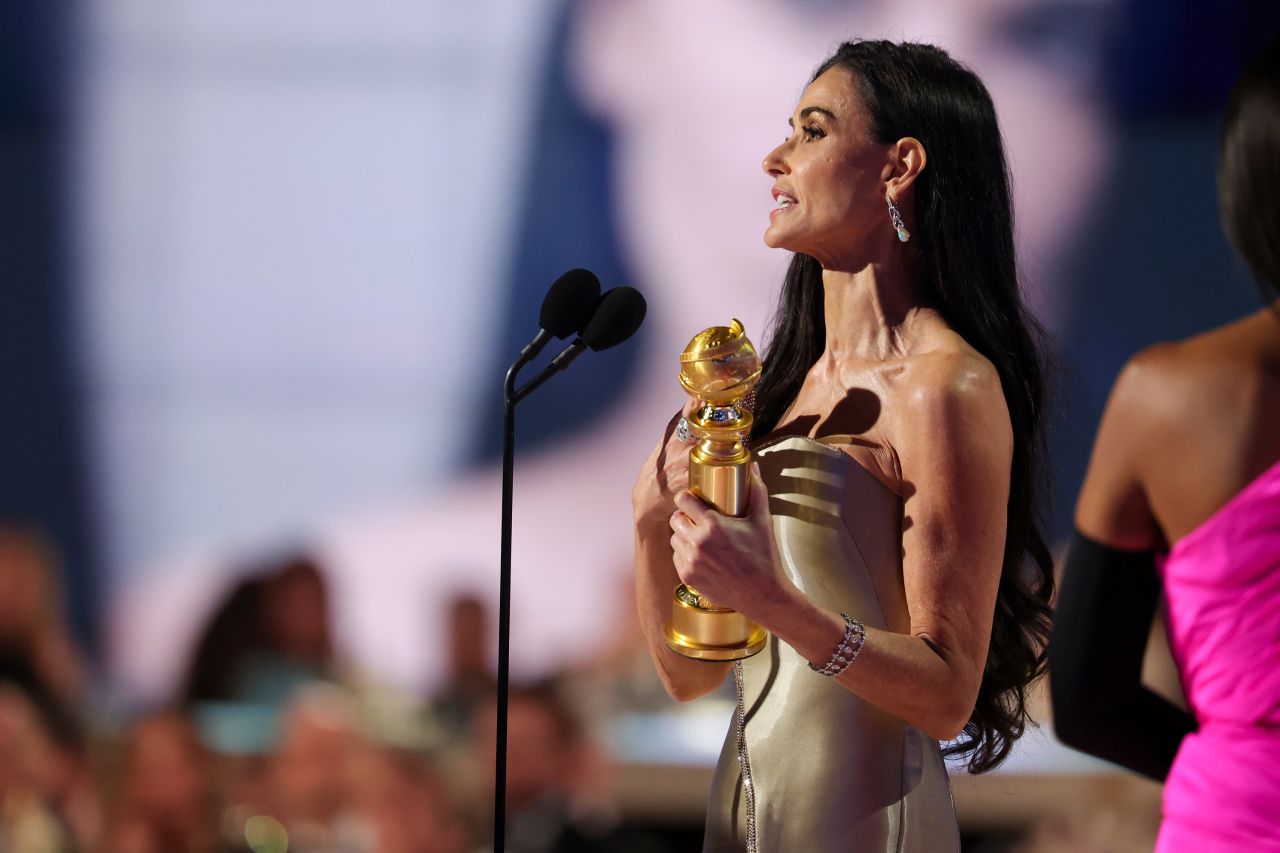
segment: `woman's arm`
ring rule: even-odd
[[[688,659],[673,652],[665,645],[665,624],[671,619],[674,589],[681,582],[674,566],[670,540],[669,518],[674,508],[674,494],[687,488],[689,445],[673,435],[678,414],[668,425],[666,432],[643,467],[633,491],[633,507],[635,523],[636,599],[641,627],[659,676],[668,694],[678,701],[688,701],[713,691],[722,683],[729,669],[728,663]]]
[[[1050,682],[1055,732],[1066,745],[1121,765],[1161,782],[1167,775],[1183,737],[1196,729],[1195,718],[1140,684],[1144,652],[1160,593],[1152,550],[1128,551],[1105,546],[1077,532],[1072,540],[1059,593],[1050,659]]]
[[[1129,363],[1116,382],[1102,420],[1076,510],[1076,528],[1061,581],[1050,653],[1050,688],[1056,734],[1069,745],[1161,781],[1166,776],[1183,736],[1196,728],[1195,718],[1140,684],[1142,662],[1159,595],[1159,583],[1154,564],[1154,550],[1162,541],[1142,484],[1143,465],[1150,464],[1153,430],[1149,414],[1158,401],[1151,399],[1151,360],[1160,358],[1158,351],[1149,351]]]
[[[861,653],[838,679],[845,688],[940,740],[958,735],[972,714],[984,668],[1003,558],[1013,434],[995,369],[979,357],[938,356],[922,369],[914,391],[897,416],[902,427],[894,430],[904,486],[903,574],[910,624],[907,634],[868,628]],[[766,491],[756,475],[747,518],[733,519],[717,515],[688,493],[677,496],[678,512],[673,516],[675,567],[682,578],[708,596],[757,620],[818,667],[825,664],[845,633],[844,619],[807,599],[783,574],[773,538]]]

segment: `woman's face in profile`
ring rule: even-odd
[[[833,67],[814,80],[805,90],[790,120],[792,131],[786,140],[766,156],[762,167],[774,180],[773,193],[775,204],[764,239],[768,246],[808,254],[830,267],[848,254],[856,254],[877,226],[892,236],[885,200],[885,181],[891,173],[889,146],[872,142],[852,72]]]

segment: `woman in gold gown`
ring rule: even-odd
[[[738,673],[740,704],[710,791],[705,851],[954,851],[960,845],[942,756],[964,756],[972,773],[986,771],[1002,761],[1026,724],[1025,687],[1043,671],[1052,592],[1051,562],[1037,523],[1042,391],[1036,329],[1019,298],[1007,166],[991,99],[978,78],[935,46],[864,41],[844,44],[817,70],[790,118],[788,136],[763,160],[776,204],[764,237],[767,245],[793,252],[757,391],[748,515],[723,517],[688,492],[688,446],[672,423],[641,472],[634,490],[638,607],[657,670],[673,698],[690,700],[717,688],[736,665],[682,658],[663,643],[673,588],[681,581],[770,631],[766,650],[744,661]]]

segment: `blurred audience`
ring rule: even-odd
[[[0,853],[474,853],[491,848],[496,716],[494,621],[483,598],[461,592],[448,601],[448,631],[437,651],[447,663],[447,678],[426,698],[343,677],[334,654],[326,581],[319,565],[296,555],[249,574],[229,591],[206,624],[175,706],[120,722],[86,700],[84,666],[65,626],[53,549],[35,533],[0,526]],[[507,849],[513,853],[656,853],[692,844],[678,833],[663,838],[621,822],[613,757],[601,745],[619,715],[671,710],[637,634],[630,584],[616,592],[613,640],[573,668],[511,691],[508,720]],[[1153,827],[1151,803],[1116,803],[1096,791],[1093,800],[1116,808],[1081,808],[1042,823],[1013,850],[1139,850]]]

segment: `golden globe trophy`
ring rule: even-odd
[[[694,494],[725,515],[740,517],[746,514],[750,453],[745,444],[754,419],[741,405],[759,379],[761,368],[759,356],[736,318],[727,326],[715,326],[704,330],[692,339],[681,355],[680,383],[700,404],[687,419],[689,434],[698,441],[690,451],[689,488]],[[666,627],[666,645],[685,657],[705,660],[730,661],[748,657],[763,649],[768,633],[740,613],[714,604],[688,585],[681,584],[675,588],[672,621]]]

